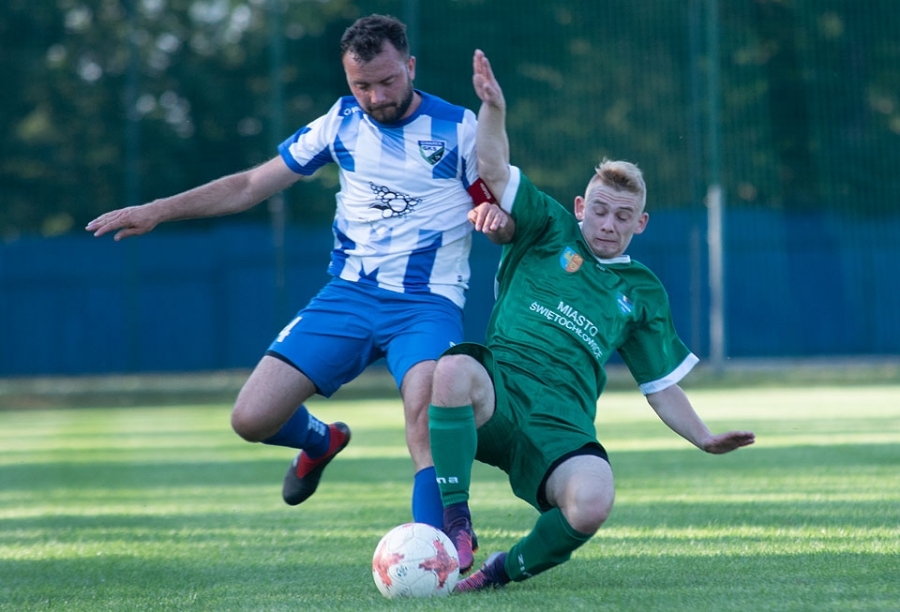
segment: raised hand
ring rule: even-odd
[[[477,94],[482,101],[478,114],[476,145],[478,161],[478,174],[494,194],[503,194],[509,181],[510,171],[509,143],[505,125],[506,103],[499,85],[494,75],[489,62],[481,50],[476,50],[473,59],[473,85]],[[511,240],[511,235],[492,236],[487,234],[494,243],[503,244]]]
[[[481,50],[476,50],[473,59],[473,85],[476,93],[482,102],[505,109],[505,101],[501,88],[492,71],[489,60]]]

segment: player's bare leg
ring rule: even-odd
[[[600,527],[608,517],[614,501],[614,488],[612,472],[608,462],[600,457],[592,455],[583,455],[570,458],[556,468],[547,480],[544,493],[553,509],[541,515],[531,534],[517,543],[511,551],[492,554],[479,571],[457,584],[456,590],[461,593],[501,587],[511,580],[509,569],[518,572],[517,580],[521,580],[565,561],[574,550],[588,540]],[[551,551],[545,550],[544,542],[553,542],[556,549]],[[507,560],[510,555],[516,561],[508,568]],[[535,545],[527,542],[532,539],[537,541],[538,550],[535,554]],[[544,535],[535,538],[539,532]]]
[[[550,505],[560,508],[566,520],[572,528],[583,534],[594,534],[608,518],[614,502],[614,484],[612,471],[608,462],[599,457],[591,455],[583,455],[570,458],[557,467],[546,481],[545,494]]]
[[[350,441],[350,429],[343,423],[324,424],[309,413],[302,404],[317,391],[312,381],[296,368],[275,357],[265,356],[257,366],[239,394],[232,416],[232,426],[245,440],[301,449],[290,465],[284,478],[282,495],[286,504],[296,505],[308,499],[315,491],[325,467]]]
[[[422,361],[413,366],[404,377],[401,387],[401,392],[404,408],[407,446],[416,472],[433,465],[430,449],[428,426],[428,408],[431,398],[431,392],[435,361]]]
[[[429,360],[416,363],[405,375],[401,385],[401,391],[404,407],[407,446],[414,465],[415,473],[412,500],[413,521],[429,524],[439,529],[443,528],[443,508],[432,460],[428,427],[428,408],[431,397],[431,388],[435,361]]]
[[[236,433],[246,440],[252,442],[260,442],[276,434],[300,406],[315,393],[315,385],[300,371],[283,361],[272,356],[264,356],[258,364],[241,390],[232,413],[231,424]]]

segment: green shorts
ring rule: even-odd
[[[464,354],[472,357],[482,364],[492,379],[495,391],[496,405],[493,417],[478,429],[477,460],[499,468],[507,473],[514,494],[542,512],[550,508],[543,494],[543,485],[551,470],[568,457],[584,454],[596,455],[608,460],[605,452],[597,440],[594,423],[581,407],[571,405],[571,401],[525,372],[508,365],[496,363],[493,353],[485,346],[474,343],[463,343],[448,349],[443,355]]]

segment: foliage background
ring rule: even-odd
[[[10,0],[0,7],[0,73],[6,94],[0,98],[1,203],[0,233],[8,239],[20,233],[63,234],[109,208],[175,193],[226,173],[257,164],[274,155],[274,145],[327,109],[346,89],[336,50],[340,34],[357,16],[380,11],[406,18],[419,64],[417,86],[460,104],[477,106],[469,81],[472,49],[484,48],[501,76],[509,101],[513,159],[550,192],[565,201],[580,190],[592,163],[604,155],[633,159],[647,169],[654,208],[700,206],[711,171],[719,175],[731,204],[791,211],[832,209],[856,215],[895,213],[900,186],[891,169],[897,167],[900,136],[898,13],[892,0],[745,0],[733,2],[526,0],[362,1],[336,0]],[[333,208],[334,174],[326,174],[293,192],[295,222],[329,223]],[[710,101],[716,101],[721,154],[710,160]],[[711,35],[719,47],[720,92],[710,92]],[[715,25],[708,20],[712,6],[717,8]]]
[[[407,21],[418,65],[416,86],[453,102],[477,108],[471,85],[471,53],[482,47],[491,59],[507,94],[513,161],[549,194],[566,204],[581,191],[594,164],[605,156],[633,160],[646,171],[651,229],[633,243],[631,254],[654,270],[667,286],[679,333],[701,358],[712,353],[706,195],[712,184],[724,192],[725,358],[842,355],[897,355],[900,349],[900,204],[900,15],[893,0],[684,0],[604,0],[43,0],[7,0],[0,8],[0,375],[164,371],[250,367],[294,311],[323,283],[338,176],[332,166],[285,192],[285,250],[278,251],[277,201],[232,218],[166,224],[150,235],[120,244],[94,239],[80,229],[100,212],[172,194],[270,159],[278,143],[322,113],[347,90],[338,56],[338,38],[353,20],[372,11],[396,15]],[[489,308],[496,254],[475,245],[466,337],[479,340]]]

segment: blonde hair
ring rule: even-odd
[[[641,210],[645,209],[646,201],[646,187],[641,170],[632,162],[604,159],[595,169],[595,173],[589,182],[586,191],[590,190],[595,183],[600,182],[618,191],[626,191],[640,196]]]

